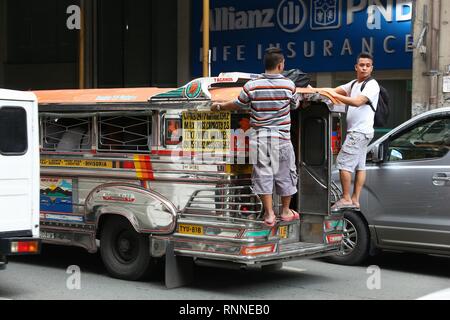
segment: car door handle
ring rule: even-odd
[[[450,183],[450,173],[437,173],[432,176],[433,183],[434,185],[439,186],[443,186],[447,184],[445,183]]]

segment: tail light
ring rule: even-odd
[[[12,242],[11,243],[11,253],[37,253],[39,249],[39,245],[38,241],[14,241]]]
[[[331,234],[326,236],[326,240],[328,244],[339,243],[343,240],[343,234]]]
[[[273,253],[275,248],[275,244],[268,244],[270,245],[250,246],[243,246],[241,250],[241,254],[247,256],[252,256],[264,254]]]

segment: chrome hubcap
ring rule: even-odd
[[[339,255],[343,256],[348,255],[356,248],[358,238],[357,236],[357,232],[355,227],[349,220],[345,219],[344,218],[343,240],[342,239]]]

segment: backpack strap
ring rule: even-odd
[[[361,87],[360,91],[362,92],[365,88],[366,85],[369,81],[374,80],[372,77],[370,77],[364,81]],[[371,101],[368,98],[368,103],[367,103],[371,108],[374,113],[376,113],[376,109],[374,107]]]

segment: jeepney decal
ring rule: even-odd
[[[102,194],[102,199],[106,201],[115,201],[128,203],[132,203],[136,201],[134,194],[128,193],[121,193],[111,192],[107,191]]]
[[[230,150],[231,112],[191,112],[187,111],[182,113],[183,131],[183,151],[188,152],[211,152],[228,153]]]
[[[72,223],[82,223],[84,222],[84,218],[83,216],[73,215],[67,215],[56,213],[41,213],[40,216],[41,219],[49,221],[54,221]]]
[[[108,169],[113,168],[113,161],[93,160],[86,160],[70,159],[72,160],[66,159],[41,159],[40,162],[41,166],[54,167],[69,167],[92,168],[106,168]]]
[[[150,156],[142,155],[134,155],[134,164],[136,172],[136,175],[139,180],[154,180],[154,175]]]
[[[41,178],[40,193],[40,206],[41,212],[50,213],[73,213],[72,190],[72,179],[46,178]],[[50,218],[54,219],[55,217],[51,216]]]
[[[186,97],[189,99],[193,99],[199,97],[202,91],[201,82],[199,81],[193,81],[186,86],[184,93],[185,97]]]

